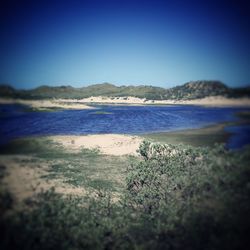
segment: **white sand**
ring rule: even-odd
[[[63,145],[66,150],[73,151],[79,151],[83,148],[94,149],[99,149],[101,153],[111,155],[127,155],[131,154],[133,155],[137,154],[136,151],[139,147],[139,146],[143,139],[137,136],[133,136],[116,134],[102,134],[98,135],[74,136],[55,136],[49,137],[54,141]]]
[[[86,190],[82,187],[75,187],[69,184],[65,183],[60,179],[51,179],[49,180],[42,176],[49,174],[48,170],[49,170],[47,163],[43,162],[39,163],[34,159],[27,156],[23,156],[19,155],[14,157],[12,155],[8,156],[0,156],[0,165],[6,166],[6,173],[2,181],[2,188],[6,188],[14,197],[16,202],[21,202],[25,199],[31,197],[35,194],[48,190],[53,187],[56,192],[66,195],[68,194],[73,195],[86,195]],[[22,162],[25,161],[25,163]]]
[[[39,100],[30,100],[12,99],[8,99],[0,98],[0,104],[8,104],[15,103],[27,105],[34,108],[39,109],[53,108],[72,109],[89,109],[94,108],[87,105],[90,104],[96,103],[105,104],[112,104],[135,105],[148,105],[152,104],[165,105],[191,105],[212,106],[216,106],[220,107],[227,106],[250,106],[250,98],[226,98],[222,96],[216,96],[206,97],[201,99],[187,100],[147,100],[144,98],[138,98],[129,96],[127,97],[116,97],[100,96],[95,97],[91,97],[82,99],[61,99]]]
[[[114,97],[102,96],[99,96],[95,97],[91,97],[78,100],[68,100],[71,102],[83,103],[86,104],[90,103],[113,104],[136,105],[161,104],[159,105],[192,105],[213,106],[250,106],[250,98],[228,98],[221,96],[214,96],[191,100],[147,100],[145,99],[128,96],[129,97]]]
[[[75,100],[54,99],[48,100],[32,100],[12,99],[6,99],[0,98],[0,104],[21,104],[29,106],[36,109],[47,109],[52,108],[71,109],[93,109],[93,107],[91,107],[85,104],[78,102]]]
[[[226,98],[222,96],[215,96],[213,97],[209,97],[187,101],[182,101],[184,102],[180,104],[183,104],[200,105],[205,106],[217,106],[221,107],[226,106],[250,106],[250,98]]]

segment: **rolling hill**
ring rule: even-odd
[[[37,88],[29,90],[18,90],[8,85],[0,84],[0,97],[10,98],[33,99],[63,98],[70,99],[80,99],[92,96],[102,96],[119,97],[132,96],[141,98],[145,98],[149,100],[188,100],[202,98],[210,96],[240,97],[250,97],[250,87],[242,88],[230,88],[221,82],[219,81],[192,81],[179,86],[167,89],[159,87],[142,85],[140,86],[116,86],[110,83],[106,83],[91,85],[86,87],[76,88],[69,86],[49,87],[51,86],[41,86]]]

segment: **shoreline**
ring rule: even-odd
[[[27,106],[36,111],[51,111],[55,109],[69,109],[73,110],[80,109],[95,109],[95,108],[85,104],[76,102],[72,103],[68,103],[66,100],[66,102],[61,99],[38,100],[33,100],[13,99],[8,99],[0,98],[0,104],[18,104]]]
[[[162,132],[155,132],[143,134],[142,136],[147,139],[157,142],[171,144],[175,145],[179,144],[183,144],[188,145],[200,147],[201,146],[212,146],[216,143],[226,143],[232,134],[224,130],[228,126],[234,124],[238,124],[238,122],[224,122],[216,124],[209,125],[199,128],[183,129],[174,131]]]
[[[95,97],[91,97],[82,99],[54,99],[34,100],[14,99],[0,98],[0,104],[20,104],[28,106],[36,110],[40,111],[48,109],[49,110],[58,108],[59,109],[94,109],[96,108],[89,105],[121,105],[136,106],[159,105],[194,105],[212,107],[250,107],[250,98],[226,98],[222,96],[213,96],[199,99],[187,100],[148,100],[129,96],[127,97],[116,97],[100,96]]]
[[[245,124],[244,120],[237,122],[227,122],[206,126],[201,128],[185,129],[177,131],[161,132],[157,132],[133,135],[127,134],[97,134],[75,135],[54,135],[34,136],[30,136],[13,139],[6,144],[1,146],[1,154],[9,153],[8,149],[18,148],[23,145],[25,147],[26,143],[31,143],[42,140],[47,140],[53,143],[55,148],[59,147],[62,152],[70,153],[80,153],[85,150],[89,150],[94,153],[109,156],[138,156],[138,150],[141,143],[145,140],[155,143],[177,145],[186,145],[194,147],[211,147],[216,143],[221,143],[226,144],[229,139],[233,134],[224,130],[225,128],[232,125]]]
[[[117,134],[113,133],[99,134],[85,134],[75,135],[71,134],[53,135],[37,135],[17,138],[12,140],[1,146],[4,147],[16,141],[23,140],[35,140],[43,138],[48,139],[57,144],[61,145],[63,149],[69,152],[79,152],[84,148],[98,152],[103,154],[119,156],[126,155],[137,155],[136,149],[137,150],[143,140],[148,140],[152,142],[171,144],[175,145],[182,144],[193,146],[212,146],[216,143],[226,143],[232,134],[224,130],[226,127],[234,125],[249,124],[249,112],[240,112],[235,114],[241,118],[238,120],[225,122],[209,125],[199,128],[190,128],[177,130],[173,131],[149,132],[141,134]]]
[[[150,140],[148,141],[163,143],[176,145],[179,144],[184,144],[192,146],[211,146],[217,143],[227,143],[228,139],[234,134],[224,131],[226,127],[234,125],[235,126],[243,124],[249,124],[250,122],[249,111],[241,111],[234,114],[240,118],[238,120],[218,123],[198,128],[189,128],[172,131],[166,131],[150,132],[139,134],[116,134],[112,133],[100,134],[85,134],[75,135],[71,134],[53,135],[37,135],[17,138],[9,141],[2,145],[3,148],[14,141],[14,143],[20,139],[35,140],[41,138],[46,138],[57,144],[60,144],[64,150],[71,152],[79,152],[84,148],[96,151],[103,154],[119,156],[126,155],[137,155],[137,150],[143,140]]]
[[[126,155],[137,155],[136,151],[143,140],[140,136],[135,135],[119,134],[89,134],[87,135],[62,135],[48,136],[47,138],[52,140],[54,142],[59,144],[63,146],[64,150],[71,152],[79,152],[85,148],[107,155],[121,156]]]
[[[52,142],[56,145],[62,147],[62,150],[71,153],[78,153],[85,149],[92,150],[103,155],[122,156],[131,155],[136,156],[138,155],[137,150],[142,142],[146,140],[153,142],[171,144],[175,145],[180,144],[187,144],[193,146],[210,146],[217,142],[225,143],[230,135],[229,133],[224,131],[224,127],[228,125],[224,123],[208,126],[203,128],[189,129],[177,131],[165,132],[157,132],[153,133],[130,135],[132,134],[97,134],[75,135],[55,135],[33,136],[22,137],[11,140],[6,144],[1,146],[1,148],[8,151],[8,146],[13,145],[19,147],[22,143],[22,141],[36,141],[42,139],[48,140]],[[201,142],[201,143],[197,145],[197,140]]]
[[[192,128],[173,131],[163,132],[153,132],[133,135],[129,134],[99,134],[77,135],[65,135],[53,136],[49,137],[57,143],[61,143],[62,145],[70,150],[75,150],[80,148],[78,147],[85,147],[89,149],[97,149],[101,153],[111,155],[137,155],[136,151],[140,145],[143,140],[148,140],[152,142],[161,143],[171,144],[175,145],[182,144],[197,147],[212,146],[216,143],[226,143],[233,134],[224,130],[229,126],[235,126],[243,124],[249,124],[249,120],[241,119],[236,121],[225,122],[209,125],[199,128]],[[74,141],[72,144],[72,139]]]
[[[129,97],[114,97],[102,96],[99,96],[95,97],[91,97],[78,100],[77,101],[81,103],[90,104],[96,104],[119,105],[140,105],[144,106],[149,105],[192,105],[216,107],[223,107],[234,106],[241,107],[239,106],[245,107],[249,107],[250,105],[250,98],[228,98],[221,96],[212,96],[198,99],[188,100],[147,100],[145,99],[128,96]]]
[[[146,140],[153,142],[171,144],[175,145],[180,144],[184,144],[192,146],[211,146],[215,143],[226,143],[227,139],[232,135],[223,129],[232,123],[221,123],[219,124],[211,125],[201,128],[189,129],[177,131],[165,132],[159,132],[133,135],[127,134],[97,134],[75,135],[60,135],[44,136],[32,137],[35,138],[45,138],[50,140],[54,143],[61,146],[66,152],[73,153],[80,152],[84,149],[94,150],[96,152],[105,155],[122,156],[129,155],[138,156],[137,150],[142,142]]]

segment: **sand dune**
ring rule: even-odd
[[[116,134],[100,134],[102,135],[97,135],[75,136],[55,136],[49,137],[54,141],[63,145],[66,150],[73,151],[79,151],[83,148],[95,149],[99,149],[101,153],[105,154],[114,155],[126,155],[130,154],[135,155],[138,148],[143,139],[139,137],[135,136],[124,135]]]
[[[4,98],[0,99],[0,104],[20,104],[25,105],[38,110],[49,109],[55,108],[64,109],[93,109],[93,107],[91,107],[85,104],[78,102],[75,100],[54,99],[50,100],[31,100],[11,99],[2,99]]]
[[[228,98],[221,96],[214,96],[212,97],[208,97],[200,99],[191,100],[183,101],[182,105],[183,104],[200,105],[205,106],[217,106],[221,107],[226,106],[250,106],[250,98]]]
[[[216,106],[220,107],[227,106],[250,106],[250,98],[228,98],[221,96],[212,96],[199,99],[189,100],[148,100],[140,98],[128,96],[129,97],[118,97],[98,96],[93,97],[86,98],[78,100],[68,100],[68,102],[74,102],[86,104],[92,103],[111,104],[137,105],[148,105],[152,104],[165,105],[191,105],[212,106]]]
[[[44,162],[38,162],[37,159],[27,156],[22,155],[11,156],[6,155],[0,157],[0,166],[6,166],[6,173],[2,181],[2,187],[7,188],[13,196],[16,202],[21,202],[26,199],[31,197],[35,194],[51,189],[53,187],[57,193],[75,195],[82,195],[86,194],[86,190],[82,187],[75,187],[71,185],[64,182],[63,179],[46,179],[42,177],[49,174],[49,165]]]
[[[100,96],[91,97],[82,99],[61,99],[39,100],[30,100],[12,99],[8,99],[0,98],[0,104],[7,104],[16,103],[26,105],[39,110],[46,109],[56,108],[65,109],[90,109],[94,107],[88,106],[88,104],[107,104],[136,105],[150,105],[154,104],[161,105],[191,105],[212,106],[216,106],[220,107],[227,106],[250,106],[250,98],[228,98],[221,96],[213,96],[199,99],[189,100],[147,100],[144,98],[130,97],[132,96],[124,97],[116,97]]]

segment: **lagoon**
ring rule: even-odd
[[[235,115],[238,112],[245,111],[249,111],[249,108],[239,107],[207,107],[186,105],[150,106],[127,106],[111,105],[95,106],[97,109],[71,110],[59,110],[51,112],[40,112],[28,110],[24,105],[0,105],[0,144],[4,144],[13,139],[26,136],[63,135],[108,134],[106,133],[125,134],[136,134],[134,135],[156,132],[166,132],[203,127],[224,122],[237,122],[240,118]],[[239,126],[238,125],[226,128],[232,135],[228,143],[229,148],[239,148],[250,143],[249,132],[249,125]]]

